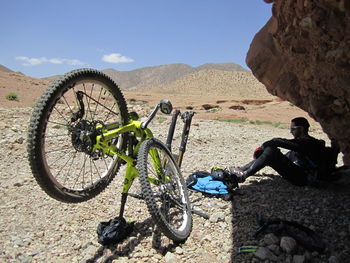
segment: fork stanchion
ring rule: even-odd
[[[179,110],[175,110],[173,114],[171,122],[168,133],[167,139],[166,141],[166,145],[170,151],[170,152],[172,151],[171,146],[174,134],[174,132],[178,116],[180,113],[180,111]]]
[[[179,150],[178,166],[181,167],[182,162],[184,153],[185,153],[186,149],[187,142],[191,124],[192,118],[194,114],[194,112],[190,111],[191,112],[186,112],[181,115],[182,121],[183,119],[184,125]]]

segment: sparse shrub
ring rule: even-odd
[[[137,101],[137,100],[132,98],[132,99],[129,100],[129,104],[132,105],[141,105],[141,106],[146,104],[149,102],[147,101],[141,100]]]
[[[234,123],[244,123],[248,121],[244,119],[234,119],[232,120],[226,120],[227,122]]]
[[[216,105],[207,104],[203,104],[202,106],[204,110],[210,110],[214,108],[218,108],[218,106]]]
[[[229,109],[236,110],[245,110],[245,107],[240,105],[232,105],[234,106],[230,106]]]
[[[283,123],[279,122],[276,122],[272,124],[274,125],[272,126],[276,127],[278,127]]]
[[[136,99],[131,98],[129,101],[129,104],[132,105],[136,105]]]
[[[249,122],[250,124],[261,125],[270,125],[275,127],[279,127],[284,123],[278,122],[266,121],[256,120],[255,121],[251,121]]]
[[[214,113],[218,112],[222,110],[223,109],[219,107],[215,107],[213,108],[212,108],[208,110],[205,111],[209,113]]]
[[[166,121],[167,118],[163,116],[158,116],[157,119],[159,123],[164,123],[162,122]]]
[[[6,99],[10,101],[19,101],[19,98],[17,94],[13,92],[10,93],[6,95]]]

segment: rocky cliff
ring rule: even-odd
[[[310,116],[320,123],[323,129],[329,137],[338,140],[344,155],[344,164],[350,164],[350,0],[264,0],[268,3],[273,2],[272,9],[272,16],[265,26],[257,33],[251,44],[246,60],[254,75],[265,85],[269,92],[289,101],[308,112]]]

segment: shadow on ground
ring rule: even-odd
[[[346,262],[350,256],[350,239],[349,235],[350,229],[349,225],[350,221],[350,184],[336,183],[322,183],[315,187],[298,187],[290,184],[279,176],[269,174],[258,177],[254,177],[248,181],[248,183],[241,186],[239,195],[234,196],[231,206],[232,218],[232,240],[233,252],[231,256],[231,262],[250,262],[251,254],[241,254],[237,253],[237,248],[244,245],[264,245],[263,239],[264,235],[259,235],[256,239],[252,236],[259,227],[256,218],[256,213],[261,213],[266,219],[277,218],[284,220],[297,222],[311,229],[321,236],[326,244],[326,251],[322,254],[309,252],[312,257],[309,262],[328,262],[329,257],[333,255],[337,256],[339,262]],[[307,251],[298,245],[297,254],[302,255]]]

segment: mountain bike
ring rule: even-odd
[[[145,200],[149,212],[163,234],[175,241],[184,241],[189,235],[192,229],[192,212],[187,189],[180,168],[186,145],[193,112],[186,112],[182,114],[178,110],[174,113],[169,130],[166,144],[155,138],[148,126],[159,110],[168,115],[172,112],[171,102],[163,99],[155,107],[145,121],[140,121],[136,112],[129,113],[124,96],[117,85],[111,78],[99,71],[91,69],[81,69],[71,71],[55,82],[43,93],[34,108],[29,125],[27,149],[30,166],[35,179],[40,186],[49,196],[62,202],[75,203],[86,201],[96,196],[106,188],[118,172],[122,165],[127,165],[121,192],[121,202],[119,216],[123,217],[127,197],[131,196]],[[179,156],[172,155],[171,146],[176,120],[179,115],[183,118],[184,125]],[[133,194],[128,191],[137,177],[140,181],[141,195]]]

